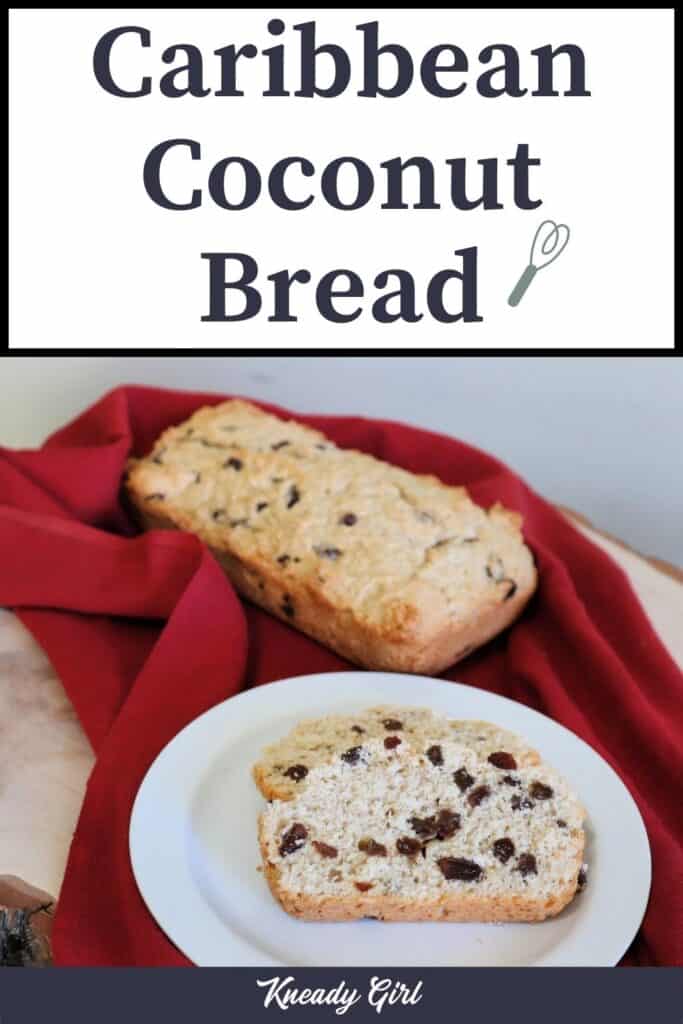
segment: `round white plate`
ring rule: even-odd
[[[133,809],[130,828],[130,851],[135,878],[146,904],[170,939],[196,964],[210,966],[566,966],[612,966],[618,962],[639,927],[647,903],[650,884],[650,853],[645,829],[635,803],[613,770],[587,745],[563,727],[525,706],[468,686],[411,675],[349,672],[303,676],[255,688],[214,707],[180,732],[159,755],[141,785]],[[255,822],[264,802],[251,778],[251,766],[264,746],[284,735],[300,718],[351,712],[382,702],[429,707],[452,717],[488,720],[521,734],[569,781],[587,808],[588,887],[557,918],[534,924],[385,923],[367,920],[347,923],[306,923],[288,916],[272,898],[261,872]]]

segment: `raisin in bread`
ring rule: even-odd
[[[473,749],[485,759],[492,756],[515,766],[527,766],[539,763],[539,755],[514,734],[489,723],[467,720],[452,720],[424,708],[381,705],[352,715],[333,715],[298,723],[285,737],[265,749],[261,758],[253,767],[253,776],[260,790],[267,799],[291,800],[305,785],[310,770],[352,747],[372,739],[384,738],[390,733],[397,734],[416,751],[438,760],[439,750],[438,742],[445,739],[455,740]]]
[[[388,920],[482,921],[536,921],[558,914],[573,898],[579,885],[584,846],[583,809],[564,781],[545,764],[511,770],[485,761],[474,750],[451,741],[442,741],[440,763],[418,754],[396,734],[355,747],[310,771],[306,788],[290,801],[272,801],[260,817],[259,836],[265,876],[274,897],[289,914],[308,920],[349,920],[368,916]]]
[[[204,539],[240,593],[352,661],[369,668],[434,673],[464,657],[516,619],[536,587],[536,574],[531,553],[522,540],[520,516],[495,504],[488,512],[472,502],[464,488],[446,486],[433,476],[418,476],[356,451],[339,449],[316,430],[266,414],[246,401],[233,400],[197,411],[187,422],[163,432],[148,457],[130,464],[126,489],[144,527],[184,528]]]

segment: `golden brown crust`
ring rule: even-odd
[[[171,499],[150,503],[150,492],[159,476],[172,487],[182,478],[182,465],[157,466],[141,461],[131,464],[126,490],[144,528],[179,528],[200,534],[239,592],[274,615],[332,649],[349,660],[370,669],[435,674],[462,659],[510,625],[520,614],[536,588],[536,572],[520,533],[521,516],[496,505],[488,513],[489,522],[500,526],[512,557],[520,562],[513,592],[505,597],[505,587],[483,587],[480,596],[466,603],[455,618],[444,613],[443,598],[433,584],[428,585],[416,579],[400,587],[393,602],[386,603],[381,620],[359,613],[334,585],[321,586],[314,570],[306,574],[282,565],[257,547],[241,541],[237,550],[234,531],[199,526],[197,511]],[[465,489],[447,487],[434,478],[409,476],[411,480],[429,481],[445,504],[457,507],[467,501]],[[179,450],[178,428],[171,428],[158,440],[155,451]],[[217,407],[218,411],[234,404],[238,415],[266,416],[246,403],[239,402]],[[190,422],[210,425],[216,410],[201,410]],[[325,437],[297,424],[309,444]],[[350,451],[348,456],[363,459],[359,474],[366,464],[378,465],[377,461]],[[262,455],[259,450],[253,457],[262,468],[266,457],[277,459],[277,454]],[[299,473],[301,463],[290,463]],[[338,572],[337,566],[328,566],[330,572]],[[237,452],[242,459],[244,449]]]
[[[356,619],[350,610],[339,610],[326,601],[324,596],[309,586],[298,588],[276,571],[271,563],[256,559],[239,558],[230,552],[209,544],[212,553],[241,594],[289,625],[294,625],[285,610],[287,594],[296,598],[296,628],[353,662],[369,669],[433,675],[458,662],[504,630],[518,618],[535,590],[536,578],[525,588],[519,587],[513,599],[502,604],[494,600],[480,606],[476,615],[467,624],[451,625],[446,623],[435,633],[429,633],[417,619],[396,623],[393,631],[379,630],[372,623]],[[178,511],[173,519],[152,513],[136,501],[135,491],[130,494],[144,529],[183,529],[193,532],[191,520]]]
[[[257,762],[252,767],[252,776],[257,787],[266,800],[280,799],[292,799],[294,794],[289,792],[289,789],[283,793],[283,789],[272,781],[266,766],[263,762]]]

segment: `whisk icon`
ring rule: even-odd
[[[518,305],[538,271],[556,260],[568,243],[570,235],[569,227],[564,224],[557,224],[553,221],[547,220],[540,224],[534,236],[531,247],[529,261],[508,299],[508,304],[513,307]],[[540,238],[544,228],[550,228],[544,238]]]

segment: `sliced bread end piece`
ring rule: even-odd
[[[383,739],[392,734],[398,735],[416,751],[422,754],[440,740],[453,740],[473,748],[484,759],[495,753],[508,752],[519,766],[528,766],[540,763],[539,754],[513,733],[489,723],[471,720],[451,720],[426,708],[389,705],[381,705],[361,711],[354,715],[332,715],[300,722],[283,738],[265,749],[261,758],[253,767],[253,778],[266,799],[290,800],[305,787],[310,771],[350,748],[373,739]]]

